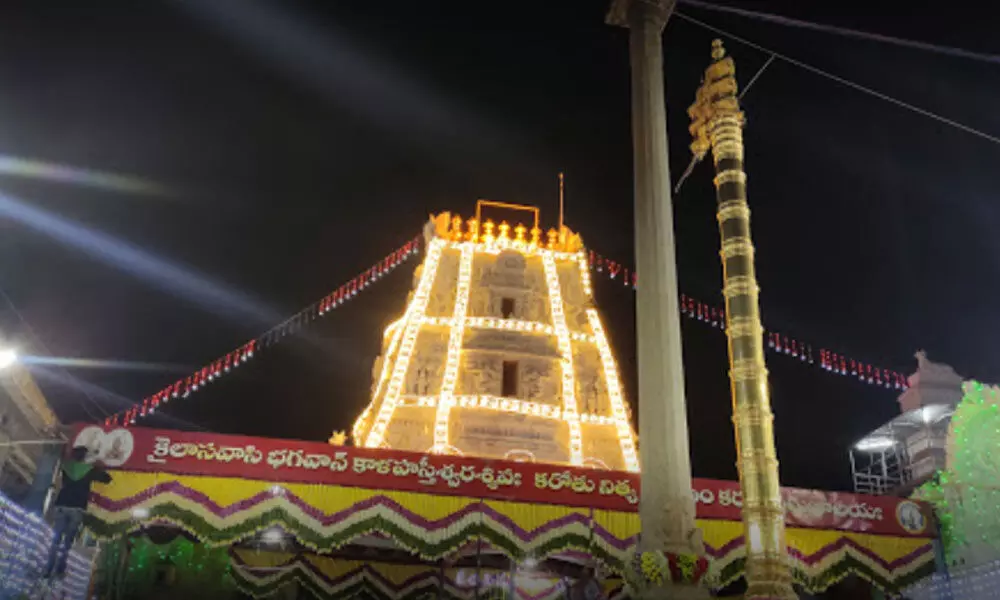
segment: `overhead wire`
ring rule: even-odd
[[[724,36],[793,65],[856,90],[870,95],[897,106],[976,136],[1000,146],[1000,137],[980,130],[923,108],[914,105],[894,97],[809,64],[704,22],[679,11],[672,13],[680,18],[713,32]]]
[[[773,52],[764,64],[756,73],[741,91],[738,97],[741,101],[746,94],[767,68],[773,62],[776,56]]]
[[[703,155],[693,155],[687,167],[678,180],[674,189],[674,194],[678,194],[683,184],[693,172],[697,164],[703,159]],[[773,53],[759,70],[758,70],[739,94],[739,99],[742,99],[749,90],[764,72],[767,68],[775,59],[775,55]]]
[[[684,4],[706,10],[737,15],[742,17],[764,21],[786,26],[806,29],[883,43],[950,56],[994,64],[1000,64],[1000,56],[971,51],[961,48],[946,46],[869,32],[843,27],[818,23],[762,12],[710,3],[699,0],[678,0]]]

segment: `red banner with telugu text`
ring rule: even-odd
[[[573,506],[622,511],[638,511],[640,478],[638,474],[549,464],[516,462],[330,445],[325,443],[140,428],[104,428],[94,425],[77,427],[73,445],[87,446],[94,457],[109,468],[130,471],[241,478],[276,482],[348,486]],[[930,511],[926,504],[892,497],[782,488],[787,526],[831,529],[892,535],[930,537]],[[692,492],[699,519],[739,520],[743,500],[738,482],[694,478]]]

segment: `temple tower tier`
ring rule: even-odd
[[[404,314],[385,329],[381,354],[373,366],[372,402],[354,424],[353,437],[358,446],[639,471],[636,443],[616,364],[592,296],[588,259],[579,236],[568,229],[541,231],[536,208],[479,201],[476,217],[467,220],[445,213],[432,217],[425,228],[426,254],[418,268]],[[525,225],[481,220],[483,207],[533,213],[535,222]]]

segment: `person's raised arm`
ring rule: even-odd
[[[102,469],[98,469],[95,473],[93,479],[94,481],[105,484],[108,484],[112,482],[112,478],[110,474],[106,470]]]

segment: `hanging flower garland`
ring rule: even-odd
[[[825,371],[843,376],[851,376],[866,384],[892,389],[905,390],[908,386],[908,378],[899,372],[874,365],[821,347],[815,352],[811,343],[775,331],[765,330],[767,347],[773,353],[787,355],[809,365],[817,365]],[[690,319],[699,321],[724,331],[726,326],[725,308],[708,304],[685,294],[681,294],[680,310],[682,315]],[[606,274],[609,280],[619,282],[624,286],[636,290],[637,276],[636,272],[593,251],[589,251],[589,261],[592,269],[598,273]]]
[[[273,328],[212,362],[184,379],[180,379],[127,410],[109,416],[105,421],[105,426],[132,425],[140,418],[153,414],[162,405],[175,398],[185,398],[254,357],[255,353],[274,345],[286,336],[297,332],[306,324],[331,312],[392,271],[419,251],[421,240],[420,236],[411,240],[338,288]]]

